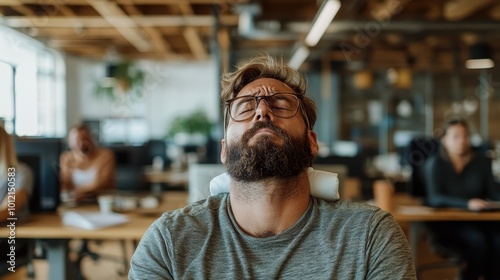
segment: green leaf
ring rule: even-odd
[[[200,133],[209,137],[213,123],[209,119],[205,112],[202,110],[198,110],[190,114],[183,116],[178,116],[171,122],[167,137],[172,137],[176,134],[180,132],[184,132],[190,134],[196,133]]]
[[[122,61],[115,64],[114,70],[113,77],[109,77],[114,79],[114,87],[107,83],[103,83],[101,79],[97,81],[94,90],[94,96],[108,99],[113,102],[117,101],[117,97],[114,93],[115,91],[115,87],[119,87],[128,94],[132,97],[141,98],[143,95],[143,86],[145,75],[143,71],[137,67],[132,62],[128,61]]]

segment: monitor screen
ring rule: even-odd
[[[59,178],[59,157],[62,150],[62,139],[58,138],[15,138],[15,144],[17,156],[19,161],[24,163],[30,167],[33,173],[34,183],[32,196],[30,202],[30,208],[31,212],[43,212],[54,211],[58,208],[60,187]]]

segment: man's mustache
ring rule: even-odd
[[[278,135],[284,138],[288,138],[289,137],[287,133],[282,129],[274,125],[272,122],[268,121],[260,121],[255,123],[255,125],[245,132],[242,136],[242,141],[246,142],[254,136],[258,131],[258,130],[266,128],[269,129]]]

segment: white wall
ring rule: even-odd
[[[177,115],[184,115],[198,109],[204,109],[212,121],[217,120],[220,108],[218,86],[220,79],[216,72],[216,65],[214,61],[200,62],[181,62],[169,63],[149,61],[142,61],[137,64],[146,72],[145,89],[145,95],[143,99],[119,104],[113,103],[106,99],[98,98],[93,95],[93,88],[96,82],[105,75],[105,63],[75,57],[66,56],[68,107],[67,122],[69,126],[84,119],[96,119],[108,117],[144,117],[148,121],[150,138],[163,138],[166,134],[170,123]]]

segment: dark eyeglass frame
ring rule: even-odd
[[[225,106],[226,112],[224,115],[224,129],[227,125],[226,119],[229,114],[230,118],[236,122],[241,122],[246,121],[254,117],[261,100],[265,101],[267,105],[269,105],[268,100],[276,95],[280,94],[292,95],[296,97],[299,101],[299,105],[296,110],[294,114],[288,117],[283,117],[276,115],[273,111],[271,107],[271,113],[277,117],[282,118],[293,118],[297,113],[300,109],[304,117],[307,128],[310,129],[310,124],[306,113],[303,107],[303,100],[304,96],[303,94],[283,92],[277,92],[270,95],[261,95],[255,96],[247,95],[233,98],[225,101]],[[247,118],[239,120],[234,119],[230,111],[231,104],[235,101],[239,99],[243,99],[244,98],[252,98],[255,100],[256,104],[252,114]]]

